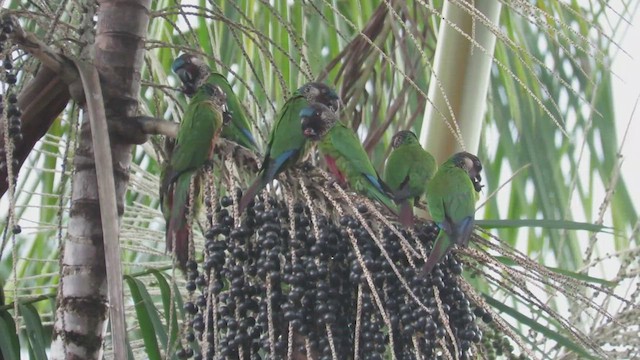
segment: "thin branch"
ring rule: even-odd
[[[6,14],[3,17],[3,23],[10,24],[13,28],[10,37],[20,48],[29,53],[36,58],[45,66],[49,68],[59,75],[66,84],[70,85],[76,83],[81,79],[75,66],[71,60],[64,55],[50,48],[47,44],[42,41],[34,34],[24,30],[14,16]]]
[[[176,138],[179,128],[179,124],[174,122],[147,116],[138,116],[130,119],[137,123],[140,128],[141,132],[145,134],[152,135],[164,135],[171,138]]]

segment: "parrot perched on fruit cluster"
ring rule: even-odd
[[[172,69],[178,76],[181,80],[183,84],[182,90],[185,95],[192,96],[196,91],[198,87],[197,82],[203,80],[207,83],[213,85],[220,87],[227,96],[227,110],[224,115],[229,118],[229,126],[224,127],[221,134],[223,138],[233,141],[240,145],[257,152],[258,148],[254,137],[251,132],[251,125],[243,110],[241,103],[235,94],[226,78],[220,73],[212,72],[209,66],[199,57],[193,54],[185,53],[175,59],[172,65]]]
[[[279,113],[272,129],[267,148],[258,176],[244,193],[239,203],[239,211],[243,211],[259,191],[265,187],[280,173],[304,158],[308,150],[308,144],[300,129],[300,122],[301,110],[311,104],[319,103],[324,105],[332,113],[339,111],[340,100],[335,91],[323,83],[310,82],[296,90],[292,97],[288,99]]]
[[[384,180],[393,192],[394,196],[394,200],[398,203],[399,209],[399,219],[402,224],[407,227],[412,227],[414,222],[413,215],[413,207],[414,201],[419,201],[420,197],[426,192],[427,185],[434,175],[437,169],[437,165],[434,158],[430,153],[423,149],[417,137],[413,132],[404,130],[396,133],[392,139],[392,144],[393,150],[387,160],[384,176]]]
[[[220,87],[194,77],[195,89],[183,116],[175,143],[170,151],[169,159],[161,173],[160,198],[162,211],[166,221],[166,242],[167,250],[175,252],[179,265],[184,269],[189,253],[188,243],[190,227],[189,218],[189,208],[196,215],[200,205],[202,192],[200,172],[206,162],[212,159],[216,140],[225,122],[223,114],[226,110],[226,94]]]
[[[447,253],[453,245],[467,246],[475,222],[474,217],[477,194],[481,189],[480,176],[482,165],[477,157],[467,152],[460,152],[455,154],[439,167],[434,177],[427,185],[426,197],[428,208],[433,220],[440,228],[439,232],[432,250],[423,268],[423,274],[429,274],[433,268]]]
[[[347,184],[357,192],[378,201],[387,207],[393,213],[397,214],[397,209],[391,198],[387,187],[378,175],[360,141],[354,131],[339,121],[337,115],[323,104],[311,104],[300,112],[302,132],[307,139],[318,142],[318,147],[326,162],[331,172],[342,186]]]

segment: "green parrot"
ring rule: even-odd
[[[384,205],[396,215],[397,209],[390,196],[388,187],[380,178],[370,161],[359,139],[354,131],[339,121],[335,113],[322,104],[311,104],[300,112],[302,132],[307,139],[318,142],[318,147],[325,160],[330,171],[341,185],[347,184],[357,192],[377,201]]]
[[[447,253],[453,245],[467,246],[474,224],[475,203],[477,199],[477,193],[481,188],[480,182],[481,178],[479,173],[483,169],[478,157],[467,152],[459,152],[450,157],[447,161],[443,163],[427,186],[426,196],[428,208],[435,223],[439,226],[440,230],[432,250],[424,266],[423,271],[426,276],[433,268]]]
[[[172,147],[166,166],[161,173],[160,198],[163,215],[167,221],[166,238],[167,251],[174,251],[180,266],[183,270],[189,255],[188,238],[190,226],[188,219],[188,210],[191,204],[196,215],[200,205],[202,191],[200,171],[208,160],[212,159],[215,143],[225,121],[223,114],[226,108],[226,95],[220,87],[205,82],[197,88],[187,107],[182,120],[175,143]],[[194,191],[193,197],[190,196],[192,180]]]
[[[176,73],[183,83],[182,91],[188,96],[192,96],[196,90],[195,80],[205,78],[207,83],[220,87],[227,96],[227,110],[224,115],[230,118],[230,125],[223,128],[221,136],[256,152],[258,151],[257,143],[251,132],[251,123],[245,115],[243,108],[226,78],[221,74],[216,72],[212,72],[209,66],[199,57],[193,54],[185,53],[175,59],[172,65],[172,70]]]
[[[326,105],[334,113],[338,111],[340,104],[340,98],[333,89],[322,83],[312,82],[304,85],[294,92],[293,96],[289,98],[280,111],[271,132],[266,152],[258,176],[244,193],[239,202],[239,209],[241,213],[256,195],[261,190],[279,174],[305,157],[309,147],[305,138],[300,131],[300,111],[310,104],[319,103]]]
[[[413,226],[413,207],[414,201],[419,201],[420,197],[426,192],[427,185],[434,175],[437,169],[437,165],[433,156],[428,152],[422,148],[416,135],[410,131],[399,131],[392,139],[392,144],[393,150],[389,156],[385,168],[384,179],[386,183],[394,193],[394,198],[399,207],[399,220],[405,226],[409,227]]]

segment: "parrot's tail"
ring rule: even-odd
[[[370,183],[370,186],[364,188],[364,194],[373,199],[375,199],[382,204],[388,209],[395,215],[398,216],[399,212],[397,206],[393,203],[392,197],[390,193],[385,190],[389,188],[379,177],[375,177],[370,175],[364,175]]]
[[[399,205],[399,211],[398,218],[401,224],[406,227],[410,228],[414,226],[414,222],[413,209],[412,202],[408,200],[403,200]]]
[[[200,192],[198,179],[196,178],[194,183],[195,189],[193,196],[191,196],[191,187],[192,173],[185,173],[178,178],[174,186],[173,193],[170,218],[166,230],[166,247],[168,252],[174,253],[179,265],[182,270],[185,270],[187,261],[189,257],[189,236],[191,225],[189,218],[189,208],[196,214],[198,209],[197,203],[193,199],[198,197]]]
[[[259,152],[258,148],[257,143],[255,139],[249,130],[244,128],[239,130],[241,131],[241,132],[244,136],[244,144],[240,144],[247,148],[254,151],[255,152]]]
[[[468,216],[458,223],[454,230],[455,230],[452,235],[453,239],[453,243],[458,245],[467,246],[472,232],[475,224],[475,220],[473,216]]]
[[[245,192],[239,202],[239,212],[241,215],[244,210],[254,198],[260,190],[262,190],[265,186],[261,176],[259,175]]]
[[[441,259],[445,256],[448,249],[447,245],[448,241],[442,237],[449,236],[441,230],[437,238],[433,248],[426,262],[423,267],[423,277],[429,274]]]
[[[383,205],[390,211],[395,215],[398,216],[398,210],[394,203],[393,202],[389,197],[382,193],[377,189],[373,189],[368,191],[368,192],[370,196],[369,197],[376,200]]]
[[[186,219],[184,219],[185,225],[181,228],[175,230],[169,227],[166,234],[167,250],[175,254],[175,258],[177,259],[179,267],[184,271],[186,270],[186,263],[188,259],[189,255],[189,227],[186,223]]]

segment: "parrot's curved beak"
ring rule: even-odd
[[[183,83],[189,83],[193,80],[192,79],[191,73],[184,68],[180,68],[175,71],[176,74],[180,79]]]
[[[300,122],[303,135],[307,138],[312,137],[316,135],[316,131],[310,126],[311,120],[311,119],[308,113],[310,113],[310,109],[306,108],[300,112],[300,117],[301,121]]]
[[[192,96],[195,92],[195,87],[193,83],[193,81],[192,74],[184,68],[180,68],[180,69],[175,70],[176,75],[179,77],[182,82],[183,86],[181,88],[182,92],[187,96]]]
[[[474,188],[476,192],[480,192],[484,186],[484,185],[481,184],[481,177],[479,174],[472,180]]]
[[[305,128],[303,131],[303,135],[308,138],[315,138],[317,137],[317,133],[315,130],[315,129],[308,127],[310,128]]]

